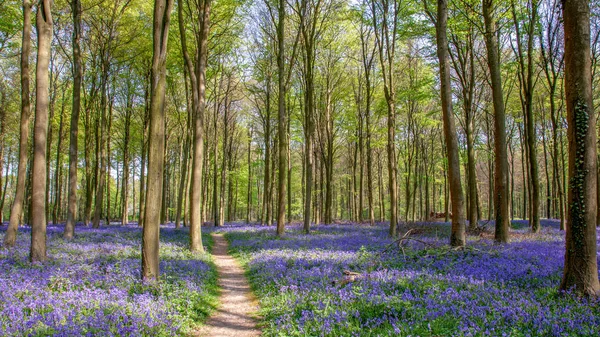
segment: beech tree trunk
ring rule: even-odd
[[[450,188],[450,194],[452,206],[452,228],[450,240],[450,245],[456,247],[466,245],[464,207],[464,198],[461,181],[460,170],[460,162],[458,150],[458,143],[454,121],[454,116],[452,110],[452,95],[450,83],[450,70],[448,56],[447,23],[447,0],[437,0],[437,7],[436,37],[437,45],[437,52],[439,63],[440,71],[442,114],[446,147],[448,162],[448,172]],[[475,207],[472,199],[471,208]]]
[[[278,96],[278,171],[277,194],[277,236],[283,236],[285,227],[286,205],[286,176],[288,168],[287,148],[288,144],[287,127],[288,119],[286,107],[285,58],[285,48],[284,44],[285,40],[285,0],[278,0],[278,7],[277,42],[278,48],[277,60],[278,72],[278,87],[279,91]]]
[[[63,131],[64,127],[63,120],[64,122],[65,101],[64,90],[62,94],[61,105],[61,110],[59,118],[59,125],[58,140],[56,154],[56,169],[54,177],[55,178],[54,185],[54,199],[52,213],[52,223],[56,224],[60,221],[59,216],[61,216],[61,212],[62,184],[62,166],[61,161],[62,155],[62,151]]]
[[[36,73],[36,110],[34,126],[34,150],[32,174],[32,209],[30,262],[46,261],[46,227],[47,223],[46,214],[46,167],[49,97],[48,99],[49,82],[48,69],[50,57],[50,50],[52,38],[53,24],[51,9],[51,0],[42,0],[38,4],[36,19],[38,42]]]
[[[130,91],[133,89],[128,86],[126,107],[125,114],[125,125],[123,145],[123,163],[122,186],[122,208],[121,221],[122,225],[128,224],[129,220],[129,150],[130,128],[131,120],[131,116],[133,112],[133,93]]]
[[[190,79],[192,94],[192,105],[194,113],[193,151],[189,202],[190,230],[190,250],[195,253],[204,251],[201,235],[202,215],[203,170],[204,158],[204,117],[206,102],[205,98],[206,80],[207,49],[210,20],[211,0],[204,0],[197,4],[196,11],[198,22],[196,33],[197,48],[196,49],[195,65],[188,54],[183,23],[182,0],[179,0],[178,10],[179,26],[181,37],[182,51]]]
[[[152,74],[151,79],[151,98],[149,138],[148,179],[144,213],[144,223],[142,239],[142,278],[147,281],[159,279],[159,228],[162,193],[162,187],[164,172],[163,162],[165,141],[165,129],[164,125],[165,115],[164,109],[165,99],[166,73],[167,44],[171,12],[173,5],[173,0],[155,0],[154,9]]]
[[[77,210],[77,179],[78,157],[78,136],[79,116],[81,104],[81,89],[83,74],[81,51],[80,43],[82,27],[81,26],[81,16],[82,8],[80,0],[72,0],[71,5],[73,21],[72,47],[73,49],[73,93],[70,132],[69,161],[69,178],[68,207],[67,220],[63,237],[70,240],[74,235]]]
[[[487,60],[492,88],[492,95],[494,110],[494,134],[495,164],[494,195],[495,225],[495,241],[499,243],[507,243],[509,240],[509,220],[508,170],[505,117],[504,101],[500,71],[496,25],[493,15],[494,0],[483,0],[482,5],[485,29],[484,35],[487,52]]]
[[[595,175],[597,171],[596,119],[593,106],[591,81],[590,34],[590,2],[586,0],[563,0],[562,5],[564,24],[565,58],[565,88],[568,128],[569,152],[569,176],[568,207],[566,235],[565,267],[560,289],[565,290],[574,288],[576,292],[593,297],[600,296],[600,284],[598,276],[596,227],[597,198],[596,194],[597,182]]]
[[[15,192],[15,198],[12,205],[9,225],[4,238],[4,245],[11,248],[15,245],[18,228],[23,213],[28,157],[29,125],[30,115],[30,77],[29,60],[31,44],[31,9],[32,5],[29,0],[23,0],[23,26],[21,58],[21,114],[20,127],[19,150],[19,158],[17,172],[17,182]]]
[[[385,98],[387,106],[387,142],[388,180],[390,199],[390,212],[389,235],[394,238],[397,234],[398,214],[397,160],[396,155],[395,135],[396,123],[395,99],[396,95],[394,63],[395,59],[395,49],[397,36],[399,9],[400,5],[396,0],[383,3],[380,10],[376,4],[375,0],[371,0],[371,7],[374,30],[379,54],[381,70],[383,77]]]

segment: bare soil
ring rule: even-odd
[[[210,318],[209,317],[205,325],[195,336],[214,337],[243,337],[260,336],[261,332],[257,327],[257,321],[258,303],[244,274],[244,271],[234,258],[228,254],[228,243],[222,234],[213,234],[214,246],[212,252],[219,276],[218,284],[221,292],[219,298],[220,305]]]

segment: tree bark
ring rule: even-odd
[[[197,64],[194,66],[187,52],[185,37],[181,39],[183,53],[190,77],[194,115],[193,153],[191,177],[189,210],[190,218],[190,250],[195,253],[204,251],[201,235],[202,213],[202,205],[203,177],[202,177],[204,154],[204,115],[206,107],[205,95],[206,81],[207,47],[210,24],[209,20],[210,16],[211,0],[203,0],[197,7],[199,26],[197,32],[196,40],[198,44],[196,54]],[[182,23],[181,0],[179,0],[179,12],[180,32],[185,32]]]
[[[252,147],[252,129],[250,128],[248,132],[248,154],[247,158],[248,162],[247,161],[248,169],[248,175],[247,196],[246,222],[248,225],[251,221],[252,209],[252,163],[251,159]]]
[[[448,172],[450,188],[450,194],[452,206],[452,228],[450,240],[450,245],[454,247],[464,246],[466,244],[464,208],[464,197],[462,189],[460,173],[460,162],[458,150],[458,143],[454,121],[454,116],[452,110],[452,95],[450,83],[450,70],[448,56],[447,23],[447,0],[437,0],[437,6],[436,36],[437,46],[437,53],[439,62],[440,70],[442,113],[448,163]],[[473,208],[473,202],[470,207]]]
[[[494,108],[494,137],[495,159],[494,198],[495,222],[495,241],[499,243],[507,243],[509,240],[509,220],[508,172],[505,117],[504,101],[500,71],[500,67],[498,51],[498,43],[496,35],[496,24],[493,15],[493,10],[494,0],[483,0],[482,3],[485,31],[484,35],[487,52],[487,60],[492,86],[492,96]]]
[[[132,89],[128,87],[127,98],[125,114],[125,125],[123,145],[123,156],[122,201],[122,208],[121,221],[122,225],[128,224],[129,220],[129,176],[129,148],[130,130],[131,118],[133,111],[133,94],[131,91]]]
[[[46,180],[46,167],[48,120],[48,108],[49,102],[48,95],[49,83],[48,70],[52,37],[53,23],[51,11],[51,0],[43,0],[38,3],[36,18],[36,24],[38,39],[38,45],[36,71],[36,110],[34,126],[34,150],[32,176],[32,209],[30,262],[40,262],[46,260],[46,191],[47,187]]]
[[[517,49],[516,50],[520,72],[519,73],[519,81],[521,88],[521,94],[520,96],[525,116],[525,129],[527,144],[527,148],[530,189],[530,227],[533,233],[539,232],[540,226],[539,217],[540,202],[539,197],[540,193],[539,170],[538,166],[537,149],[533,110],[534,71],[533,56],[533,48],[534,30],[537,23],[537,11],[538,5],[537,0],[530,0],[531,2],[527,5],[528,13],[527,45],[525,51],[523,45],[521,27],[516,12],[514,1],[511,4],[516,36]]]
[[[369,222],[372,227],[375,223],[373,190],[374,186],[373,181],[373,164],[371,142],[371,114],[372,92],[372,84],[371,77],[373,69],[373,64],[375,53],[375,48],[369,48],[368,43],[368,35],[371,31],[367,30],[366,24],[361,27],[360,35],[361,39],[361,59],[364,72],[365,82],[365,130],[366,136],[367,184],[367,194],[369,213]]]
[[[287,127],[288,119],[286,107],[285,58],[284,49],[285,35],[285,0],[278,0],[278,15],[277,36],[278,52],[277,56],[278,74],[278,169],[277,202],[278,206],[277,211],[277,235],[281,237],[284,233],[285,226],[286,206],[286,176],[288,168],[287,148],[288,144]]]
[[[145,210],[142,240],[142,278],[148,281],[157,280],[159,276],[159,234],[160,208],[162,196],[162,186],[164,169],[163,165],[165,134],[164,126],[165,114],[164,110],[165,98],[167,46],[170,18],[174,0],[155,0],[154,7],[153,38],[153,48],[151,86],[151,98],[149,140],[148,175],[148,181],[145,204]]]
[[[30,0],[23,0],[23,26],[21,58],[21,114],[20,127],[19,150],[19,157],[17,173],[17,181],[15,195],[11,211],[9,226],[5,234],[4,243],[5,247],[12,247],[15,245],[18,228],[23,212],[25,187],[27,172],[29,131],[30,111],[31,106],[30,99],[30,89],[29,60],[31,44],[31,9],[32,5]]]
[[[569,174],[568,209],[566,235],[565,267],[560,289],[565,290],[574,288],[576,292],[593,297],[600,296],[600,283],[598,279],[596,225],[597,202],[596,197],[597,181],[595,177],[597,167],[596,144],[596,118],[594,114],[591,85],[590,28],[590,3],[586,0],[563,0],[562,5],[564,24],[565,58],[565,88],[568,128],[569,152]]]
[[[394,63],[395,57],[399,10],[399,3],[396,1],[385,2],[380,11],[377,10],[375,1],[371,0],[371,5],[373,25],[377,44],[379,52],[381,71],[383,76],[385,100],[387,105],[387,143],[388,179],[390,198],[390,212],[389,235],[394,238],[397,234],[398,214],[397,160],[396,155],[395,136],[396,122],[395,99],[396,95]]]
[[[59,217],[61,214],[60,207],[61,209],[62,187],[62,166],[61,161],[62,155],[62,151],[63,131],[64,127],[63,120],[64,122],[65,101],[64,90],[62,94],[61,105],[61,110],[59,118],[59,125],[58,140],[56,152],[56,166],[54,186],[54,199],[52,213],[52,223],[56,224],[60,221]]]
[[[109,75],[110,61],[105,54],[103,57],[101,69],[101,92],[100,115],[100,124],[97,130],[97,156],[96,171],[97,171],[95,204],[94,209],[94,215],[92,221],[92,228],[99,228],[101,218],[104,199],[104,192],[106,180],[107,154],[106,145],[107,113],[108,77]],[[108,209],[104,211],[108,213]]]
[[[67,221],[63,235],[65,239],[72,239],[74,235],[77,209],[77,186],[78,144],[79,116],[81,104],[81,89],[83,74],[82,60],[80,42],[82,29],[81,22],[81,15],[82,11],[81,0],[72,0],[71,6],[73,21],[72,47],[73,51],[73,93],[70,132],[69,163],[69,181],[68,204],[68,210]]]

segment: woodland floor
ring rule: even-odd
[[[582,299],[570,293],[559,293],[557,289],[562,275],[565,248],[564,235],[557,220],[543,220],[541,233],[531,234],[526,221],[517,220],[512,223],[510,244],[500,245],[493,244],[493,223],[480,222],[486,231],[474,235],[469,233],[467,248],[460,250],[451,249],[448,244],[450,223],[404,223],[399,229],[400,236],[408,232],[410,239],[396,243],[388,237],[388,226],[383,223],[372,226],[353,223],[334,225],[314,225],[309,235],[303,234],[301,225],[289,225],[283,238],[275,237],[275,228],[230,224],[221,229],[230,243],[230,252],[246,269],[249,282],[259,301],[262,336],[285,337],[295,336],[360,337],[401,336],[505,336],[523,337],[545,336],[597,336],[600,329],[600,301]],[[353,282],[343,283],[344,270],[360,273],[361,277]]]
[[[32,264],[28,262],[30,234],[30,226],[20,227],[16,246],[10,250],[1,245],[7,225],[0,225],[0,336],[129,336],[188,336],[201,329],[202,324],[218,304],[217,274],[213,259],[208,253],[193,254],[188,251],[189,233],[188,228],[176,229],[171,225],[161,227],[160,265],[161,273],[160,282],[148,284],[140,281],[140,267],[141,229],[136,223],[125,226],[109,225],[94,229],[80,224],[76,228],[74,240],[62,239],[64,225],[48,225],[48,261],[42,264]],[[211,235],[203,235],[203,244],[209,251],[213,244]]]
[[[468,246],[460,251],[448,247],[450,223],[403,223],[398,232],[411,238],[398,243],[389,238],[387,224],[368,225],[353,223],[313,226],[310,235],[304,234],[300,224],[288,225],[282,239],[276,236],[274,227],[229,223],[219,228],[203,227],[203,244],[212,254],[191,254],[188,248],[189,232],[187,228],[175,229],[172,224],[161,226],[161,277],[158,283],[146,284],[140,280],[141,229],[135,224],[124,226],[109,225],[94,229],[79,224],[74,240],[62,240],[63,225],[48,225],[48,261],[42,264],[28,263],[30,227],[20,227],[16,248],[0,247],[0,336],[258,336],[289,337],[293,336],[362,337],[397,336],[512,336],[518,337],[575,336],[597,336],[600,329],[600,300],[587,300],[557,290],[562,274],[565,248],[564,235],[557,220],[543,220],[541,233],[531,234],[525,221],[512,221],[511,243],[497,246],[493,242],[493,223],[481,222],[484,232],[468,235]],[[360,273],[361,278],[349,283],[335,282],[343,278],[345,270]],[[4,223],[0,228],[0,243],[7,227]]]
[[[220,289],[219,306],[213,314],[206,322],[205,326],[199,331],[198,336],[213,337],[244,337],[259,336],[260,332],[256,326],[257,324],[256,314],[258,310],[258,303],[244,274],[244,271],[239,264],[232,256],[228,254],[228,245],[227,241],[222,234],[213,233],[212,235],[214,242],[212,253],[214,263],[216,264],[219,277],[218,284]]]

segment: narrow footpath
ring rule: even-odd
[[[212,253],[217,269],[219,277],[218,283],[221,292],[219,298],[219,306],[212,316],[208,318],[205,325],[196,336],[211,337],[243,337],[260,336],[261,332],[257,327],[257,322],[255,315],[258,310],[258,303],[252,292],[243,270],[234,258],[228,254],[228,243],[222,234],[212,234],[214,241],[214,245]]]

